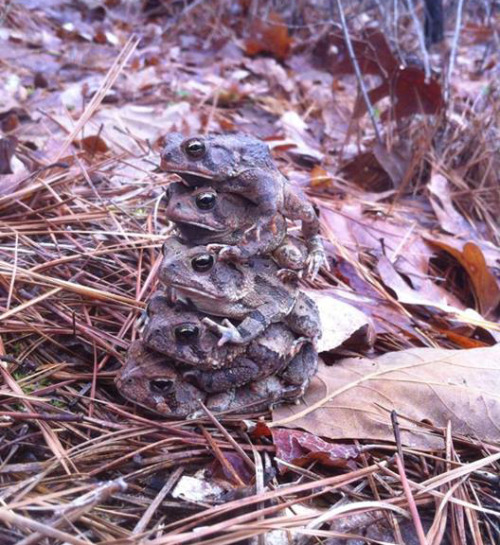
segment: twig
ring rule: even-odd
[[[61,158],[75,138],[99,106],[107,93],[116,80],[127,62],[139,43],[140,39],[133,34],[129,39],[108,71],[101,87],[94,96],[69,135],[54,157],[52,162],[57,162]]]
[[[52,421],[71,422],[69,421],[82,422],[83,420],[83,415],[63,414],[50,414],[30,412],[23,413],[11,411],[0,411],[0,421],[5,419],[20,420],[37,420]]]
[[[169,477],[162,488],[143,514],[141,518],[137,523],[132,532],[133,535],[138,534],[144,531],[152,517],[162,502],[181,476],[184,470],[182,467],[178,467]]]
[[[219,430],[240,455],[245,462],[247,463],[248,467],[254,470],[254,464],[250,457],[247,455],[241,447],[232,437],[222,425],[218,421],[207,407],[203,403],[199,403],[201,407],[211,421]]]
[[[337,6],[340,16],[341,24],[350,59],[353,66],[358,83],[360,87],[363,98],[372,123],[377,140],[380,145],[383,145],[383,143],[379,129],[375,118],[375,114],[368,95],[368,92],[364,83],[359,64],[355,55],[348,29],[342,5],[341,0],[336,0]],[[330,0],[330,9],[333,15],[333,7],[332,0]],[[333,16],[330,21],[333,23]]]
[[[33,530],[42,536],[51,537],[60,541],[69,543],[72,545],[89,545],[88,541],[79,539],[68,533],[58,530],[50,525],[41,523],[34,520],[14,513],[10,510],[6,508],[0,508],[0,521],[6,524],[10,524],[24,530]]]
[[[455,63],[460,32],[461,26],[463,7],[463,0],[459,0],[457,8],[457,14],[454,33],[452,46],[449,63],[446,80],[444,98],[446,104],[449,98],[450,92],[451,78],[453,71]]]
[[[423,58],[424,67],[425,75],[425,79],[426,83],[430,80],[431,74],[429,57],[425,43],[425,38],[422,29],[421,25],[415,13],[413,2],[413,0],[407,0],[408,9],[409,9],[418,39]]]
[[[426,545],[428,544],[416,504],[414,499],[405,473],[405,469],[400,457],[399,454],[395,454],[395,458],[405,495],[407,499],[409,508],[415,527],[416,533],[418,537],[420,545]]]
[[[107,482],[99,486],[95,489],[82,496],[78,497],[68,504],[63,506],[58,515],[46,523],[52,528],[54,528],[65,525],[76,520],[95,506],[95,505],[103,503],[110,497],[118,492],[125,491],[127,487],[126,483],[121,479]],[[19,545],[33,545],[42,539],[45,535],[41,532],[36,532],[16,544]]]
[[[391,418],[398,452],[395,454],[395,458],[404,492],[407,499],[409,508],[415,527],[416,533],[418,537],[420,545],[428,545],[428,544],[416,504],[406,476],[404,462],[404,456],[403,452],[399,425],[396,411],[392,410],[391,413]]]

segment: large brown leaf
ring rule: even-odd
[[[416,448],[431,449],[444,447],[443,438],[418,423],[427,422],[444,429],[450,421],[453,434],[470,436],[482,441],[500,442],[500,344],[492,347],[464,350],[449,350],[424,348],[388,353],[377,359],[348,358],[333,366],[320,365],[319,371],[300,405],[287,405],[274,410],[272,427],[302,428],[311,433],[333,439],[345,439],[350,438],[392,441],[393,437],[390,414],[395,409],[400,417],[403,444]]]

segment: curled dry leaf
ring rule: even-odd
[[[443,242],[437,241],[429,241],[432,245],[445,251],[457,260],[465,270],[470,278],[472,283],[479,312],[485,317],[495,314],[496,309],[500,304],[500,288],[495,277],[488,268],[485,257],[480,247],[471,241],[464,244],[462,251],[456,249]]]
[[[359,454],[359,450],[356,446],[330,443],[313,434],[296,430],[291,430],[283,428],[272,429],[273,440],[276,447],[276,455],[279,459],[292,464],[300,466],[304,466],[313,461],[318,461],[324,465],[336,467],[344,467],[348,464],[349,460],[356,458]],[[280,465],[280,471],[286,472],[286,466]]]
[[[278,407],[273,412],[273,422],[269,427],[303,428],[312,433],[332,439],[360,439],[392,441],[394,437],[390,415],[391,411],[396,410],[400,420],[402,442],[411,447],[425,449],[443,448],[443,437],[420,424],[424,421],[444,430],[450,422],[453,434],[470,436],[480,441],[499,442],[500,436],[500,344],[493,347],[465,350],[451,350],[420,348],[388,353],[374,360],[363,358],[348,358],[331,367],[321,364],[318,373],[300,405]]]

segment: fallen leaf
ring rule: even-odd
[[[397,59],[393,54],[384,34],[379,29],[367,28],[362,30],[358,37],[351,37],[352,45],[361,73],[379,76],[380,84],[367,92],[372,106],[387,96],[391,99],[391,106],[381,114],[381,120],[399,119],[416,114],[438,114],[444,104],[440,82],[433,78],[427,80],[423,67],[415,65],[401,66]],[[354,74],[354,69],[348,53],[347,45],[340,30],[336,30],[319,39],[313,51],[313,63],[319,68],[328,69],[334,74]],[[358,118],[366,113],[366,105],[363,97],[359,94],[354,107],[354,117]]]
[[[266,20],[256,18],[252,24],[249,31],[249,36],[245,42],[246,53],[250,56],[255,56],[261,53],[268,53],[280,60],[284,60],[289,54],[292,41],[289,35],[287,26],[281,15],[275,12],[270,12]]]
[[[296,155],[306,159],[312,163],[318,163],[323,159],[324,155],[319,150],[317,144],[308,132],[308,125],[298,113],[293,111],[286,111],[281,117],[280,124],[287,141],[290,139],[295,145],[288,151],[292,155]]]
[[[471,241],[464,244],[462,252],[440,241],[429,241],[432,245],[445,251],[455,258],[463,267],[471,280],[479,312],[485,317],[495,314],[496,309],[500,304],[500,288],[496,279],[489,269],[482,251],[480,247]]]
[[[385,146],[376,143],[371,151],[361,153],[355,156],[343,165],[341,169],[341,174],[346,178],[368,191],[382,192],[399,187],[404,179],[410,164],[411,158],[411,153],[404,144],[398,147],[394,147],[389,151]]]
[[[373,28],[365,28],[359,37],[351,37],[351,42],[362,74],[376,75],[384,79],[396,69],[399,63],[393,54],[382,32]],[[354,70],[342,32],[339,28],[320,38],[314,48],[313,53],[313,64],[320,69],[328,69],[337,74],[353,74]]]
[[[439,174],[433,174],[428,184],[428,188],[431,194],[430,202],[441,226],[444,230],[456,236],[465,235],[469,237],[472,236],[473,231],[471,227],[455,208],[452,201],[449,184],[445,177]]]
[[[228,464],[232,467],[234,471],[240,478],[243,483],[250,484],[254,476],[254,474],[249,468],[245,460],[237,453],[224,450],[223,455]],[[217,458],[212,465],[211,476],[217,479],[224,479],[231,482],[234,481],[234,476]]]
[[[419,66],[409,66],[405,67],[398,67],[390,77],[380,85],[368,92],[369,99],[372,106],[387,96],[391,97],[391,107],[382,112],[381,120],[395,119],[399,120],[408,116],[418,114],[434,115],[440,112],[444,104],[441,85],[437,80],[432,78],[427,82],[424,69]],[[355,117],[359,118],[367,112],[366,103],[362,97],[358,97],[354,109]]]
[[[105,141],[101,137],[97,135],[92,135],[94,136],[89,136],[82,139],[79,143],[82,148],[90,155],[92,156],[98,153],[102,154],[107,152],[109,149]]]
[[[313,167],[311,174],[311,178],[310,183],[311,187],[316,188],[314,189],[328,188],[332,186],[332,177],[330,173],[329,173],[323,168],[318,165]]]
[[[296,430],[291,430],[284,428],[278,428],[272,430],[273,441],[276,447],[276,457],[285,462],[302,467],[307,465],[313,461],[317,461],[324,465],[334,467],[346,467],[348,461],[359,456],[359,450],[356,446],[330,443],[313,434]],[[287,467],[278,463],[281,473],[286,472]]]
[[[225,489],[213,480],[209,480],[185,475],[181,477],[172,492],[172,497],[176,499],[181,499],[189,502],[196,503],[211,502],[217,500],[225,491]]]
[[[321,323],[322,331],[322,335],[318,342],[318,352],[324,352],[332,350],[340,346],[356,334],[361,334],[363,338],[359,340],[360,345],[367,346],[373,346],[375,338],[374,328],[372,324],[365,314],[353,306],[337,299],[328,293],[317,290],[305,290],[308,296],[314,300],[318,307]]]
[[[500,435],[500,344],[491,347],[462,350],[420,348],[388,353],[374,360],[363,358],[348,358],[333,366],[320,365],[318,374],[313,380],[300,405],[288,405],[274,409],[271,428],[282,427],[300,428],[331,439],[361,439],[394,441],[390,415],[394,409],[399,415],[402,443],[414,448],[429,449],[444,448],[444,438],[419,423],[426,422],[444,430],[450,422],[453,435],[470,436],[480,441],[499,442]]]
[[[411,151],[406,143],[404,142],[397,146],[393,146],[389,151],[383,144],[376,143],[373,148],[373,152],[377,160],[387,173],[392,181],[394,188],[398,188],[404,180],[411,161]]]
[[[359,153],[341,166],[340,173],[341,176],[357,185],[358,187],[367,191],[379,193],[393,189],[393,183],[390,176],[378,160],[373,151]]]
[[[464,309],[466,307],[455,296],[433,282],[429,279],[425,279],[421,280],[419,287],[415,288],[409,285],[398,272],[394,266],[386,256],[381,256],[377,264],[377,270],[384,284],[395,292],[398,301],[404,304],[435,307],[445,312],[456,312]]]

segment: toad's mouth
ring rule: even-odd
[[[198,222],[184,221],[176,221],[176,226],[185,236],[191,240],[195,240],[198,238],[202,238],[214,233],[220,233],[224,231],[224,227],[220,226],[219,228],[202,224]]]
[[[180,177],[182,182],[189,187],[196,187],[205,185],[216,178],[213,173],[207,172],[206,173],[198,171],[183,170],[179,168],[169,168],[162,165],[162,171],[169,173],[176,174]]]
[[[181,293],[181,295],[187,294],[189,295],[200,296],[206,299],[215,300],[220,300],[220,294],[219,296],[215,293],[211,293],[202,289],[199,289],[191,285],[187,285],[180,282],[176,282],[175,280],[169,280],[169,286],[172,288],[177,288]]]

